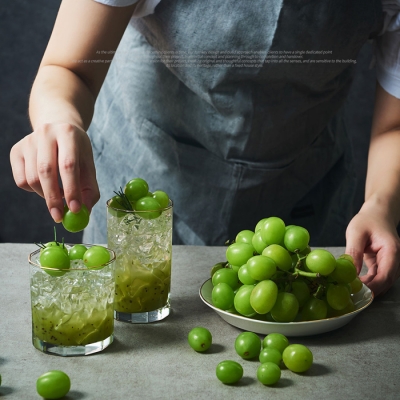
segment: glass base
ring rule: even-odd
[[[105,339],[101,341],[85,345],[79,346],[64,346],[52,344],[41,340],[34,336],[32,341],[35,348],[43,352],[43,353],[61,356],[81,356],[90,355],[99,352],[103,350],[113,342],[114,334]]]
[[[170,313],[170,306],[168,305],[153,311],[141,313],[129,313],[114,311],[114,318],[119,321],[136,324],[142,324],[156,322],[162,320],[167,317]]]

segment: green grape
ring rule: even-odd
[[[124,192],[129,201],[135,202],[141,198],[147,196],[149,187],[148,188],[148,183],[144,180],[140,178],[134,178],[127,183],[124,189]]]
[[[80,244],[75,244],[75,245],[71,247],[68,251],[69,259],[72,260],[83,259],[83,257],[87,249],[84,245]]]
[[[271,280],[263,280],[253,287],[250,297],[250,304],[253,310],[254,310],[259,314],[265,314],[271,311],[275,304],[278,294],[278,288],[276,284]]]
[[[292,322],[295,318],[298,312],[299,308],[299,304],[297,299],[292,293],[282,292],[278,293],[275,304],[271,310],[271,314],[274,320],[278,322]]]
[[[70,267],[70,260],[67,254],[61,246],[52,246],[44,248],[40,253],[40,257],[39,259],[41,267],[45,267],[43,270],[48,274],[54,277],[58,277],[64,275]],[[53,268],[56,270],[46,269],[46,268]]]
[[[226,264],[226,262],[218,262],[220,263],[216,263],[211,269],[210,274],[211,278],[212,278],[215,272],[223,268],[225,268]]]
[[[267,347],[262,349],[259,356],[259,360],[261,363],[272,362],[279,366],[282,359],[282,357],[281,352],[276,349]]]
[[[276,273],[276,265],[274,261],[270,258],[262,255],[258,255],[250,258],[247,262],[247,269],[250,276],[254,279],[258,281],[269,279]]]
[[[262,255],[270,258],[275,261],[276,266],[280,269],[284,271],[289,271],[292,267],[292,258],[288,251],[283,247],[277,244],[272,244],[263,249]],[[297,255],[296,260],[297,262]]]
[[[277,350],[282,354],[285,349],[289,344],[287,337],[282,334],[278,333],[269,333],[263,340],[263,347],[266,348],[272,348]]]
[[[253,285],[257,283],[258,281],[252,278],[249,273],[247,264],[245,264],[239,269],[238,274],[239,280],[245,285]]]
[[[157,190],[152,193],[152,195],[150,192],[150,196],[154,198],[158,203],[162,209],[168,207],[169,203],[169,198],[168,194],[163,191],[159,190]]]
[[[352,294],[356,294],[356,293],[360,292],[363,287],[363,284],[358,276],[351,282],[350,281],[351,288],[351,292]]]
[[[252,359],[259,356],[261,349],[261,341],[258,335],[252,332],[241,332],[237,337],[235,341],[235,349],[238,355],[244,359]]]
[[[354,260],[352,256],[348,254],[342,254],[342,255],[338,257],[341,259],[345,259],[349,261],[353,264],[354,264]]]
[[[352,312],[355,311],[355,306],[352,300],[350,299],[347,304],[346,307],[341,310],[336,310],[331,307],[328,306],[328,312],[327,314],[329,318],[336,317],[338,317]]]
[[[250,297],[255,286],[251,285],[243,285],[237,292],[235,295],[234,302],[234,306],[236,310],[238,313],[247,317],[252,317],[257,314],[256,313],[256,312],[252,307],[250,303]]]
[[[161,214],[162,213],[160,204],[159,204],[155,198],[151,197],[142,197],[136,201],[135,210],[140,217],[144,219],[149,219],[147,220],[158,218]]]
[[[293,344],[286,347],[282,355],[283,361],[286,367],[290,370],[297,373],[301,373],[307,371],[311,366],[313,362],[313,355],[311,351],[305,346],[300,344]]]
[[[218,270],[213,274],[212,281],[213,286],[215,286],[220,283],[225,283],[229,285],[234,291],[240,284],[238,276],[238,273],[232,269],[228,268],[223,268]]]
[[[248,243],[246,244],[252,245],[252,239],[254,235],[254,232],[250,230],[243,230],[239,232],[236,237],[235,240],[236,243]]]
[[[230,360],[226,360],[219,363],[216,368],[216,376],[222,383],[227,384],[232,384],[238,382],[242,378],[243,374],[243,368],[240,364],[235,361]]]
[[[352,262],[345,258],[338,258],[336,261],[336,266],[333,272],[329,276],[329,278],[339,283],[351,283],[357,276],[357,272],[356,268]]]
[[[269,218],[264,218],[262,219],[257,223],[254,231],[257,232],[259,231],[267,220]]]
[[[262,384],[267,385],[272,385],[278,382],[281,376],[281,370],[278,365],[272,362],[267,362],[260,365],[257,370],[257,378]]]
[[[226,257],[229,263],[237,266],[241,266],[247,263],[247,260],[253,256],[254,249],[253,246],[247,243],[233,243],[227,248],[226,253]]]
[[[44,245],[46,247],[44,248],[53,247],[55,246],[60,247],[68,256],[68,250],[63,243],[60,243],[56,241],[52,241],[50,242],[49,242]],[[43,248],[40,250],[43,251]]]
[[[310,299],[310,291],[308,286],[306,282],[301,280],[297,280],[291,283],[291,293],[293,293],[297,299],[299,304],[299,307],[303,307],[306,302]]]
[[[233,289],[228,284],[224,283],[220,283],[213,287],[212,294],[212,301],[214,306],[222,310],[227,310],[233,307],[234,303],[234,299],[235,295]]]
[[[330,275],[334,270],[336,266],[336,260],[334,256],[328,251],[323,249],[312,250],[307,256],[306,259],[306,264],[308,268],[311,272],[318,273],[324,276]]]
[[[326,299],[329,306],[336,310],[342,310],[347,306],[350,299],[350,295],[348,290],[345,285],[341,284],[329,284],[327,290],[326,295]]]
[[[190,346],[193,349],[198,352],[203,352],[209,349],[212,343],[212,336],[209,330],[203,327],[195,327],[189,332],[188,337],[188,342]]]
[[[104,267],[110,260],[110,255],[109,251],[105,247],[99,246],[92,246],[85,252],[83,257],[83,261],[87,268],[92,269],[100,269]]]
[[[228,264],[229,268],[233,270],[237,273],[239,272],[240,266],[239,266]]]
[[[68,375],[62,371],[56,370],[51,370],[40,376],[37,380],[36,385],[37,393],[41,396],[46,399],[60,399],[67,395],[70,389],[71,385],[70,379]]]
[[[64,227],[67,231],[75,233],[83,230],[87,226],[89,222],[90,216],[89,212],[85,204],[82,204],[80,211],[76,213],[71,212],[66,204],[64,208],[62,223]]]
[[[126,212],[120,210],[125,210],[126,208],[124,205],[125,203],[121,196],[117,195],[113,196],[108,203],[108,210],[110,214],[114,216],[119,218],[125,216]]]
[[[327,312],[328,308],[327,303],[323,300],[313,297],[311,297],[309,301],[304,305],[302,309],[301,316],[303,321],[311,321],[325,319],[327,316]]]
[[[293,226],[285,232],[284,239],[284,245],[288,251],[292,252],[299,251],[301,252],[307,248],[310,238],[309,232],[305,228],[298,226]]]
[[[263,242],[265,242],[267,246],[273,244],[278,244],[282,243],[285,233],[285,224],[281,218],[275,217],[268,217],[262,226],[260,231]]]
[[[262,254],[263,250],[265,249],[267,245],[266,244],[263,240],[261,236],[261,231],[259,230],[257,231],[256,231],[252,239],[252,243],[253,247],[258,254]]]

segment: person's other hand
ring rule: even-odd
[[[387,217],[379,210],[372,208],[369,209],[364,205],[362,209],[351,221],[348,226],[346,233],[346,253],[351,255],[354,259],[358,274],[361,271],[363,259],[368,269],[368,273],[360,277],[361,281],[365,284],[373,291],[375,296],[383,294],[393,285],[400,275],[400,240],[393,222],[389,221]]]
[[[85,131],[71,123],[53,123],[44,124],[15,144],[11,150],[10,158],[14,179],[18,187],[28,191],[35,192],[45,198],[48,209],[55,222],[61,222],[63,215],[63,196],[71,212],[78,212],[83,202],[90,211],[100,197],[90,140]],[[59,186],[59,178],[61,179],[62,187]]]

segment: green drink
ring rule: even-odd
[[[133,323],[145,323],[161,320],[168,316],[170,311],[170,300],[172,237],[172,215],[173,211],[172,202],[166,207],[156,213],[149,211],[125,211],[111,207],[108,200],[108,215],[107,219],[108,241],[108,246],[116,252],[117,258],[115,265],[115,297],[114,301],[115,319]]]
[[[113,310],[114,288],[114,268],[115,254],[110,250],[110,261],[100,268],[92,269],[87,268],[82,260],[71,261],[70,268],[61,272],[40,266],[40,249],[29,256],[31,284],[32,334],[34,347],[44,352],[64,356],[88,355],[102,350],[112,343],[114,326]]]

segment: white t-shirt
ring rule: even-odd
[[[376,41],[375,51],[376,69],[377,80],[384,89],[393,96],[400,99],[400,0],[382,0],[384,19],[383,28]],[[97,2],[108,5],[122,7],[138,3],[134,13],[132,17],[139,18],[154,13],[154,10],[161,0],[94,0]]]

